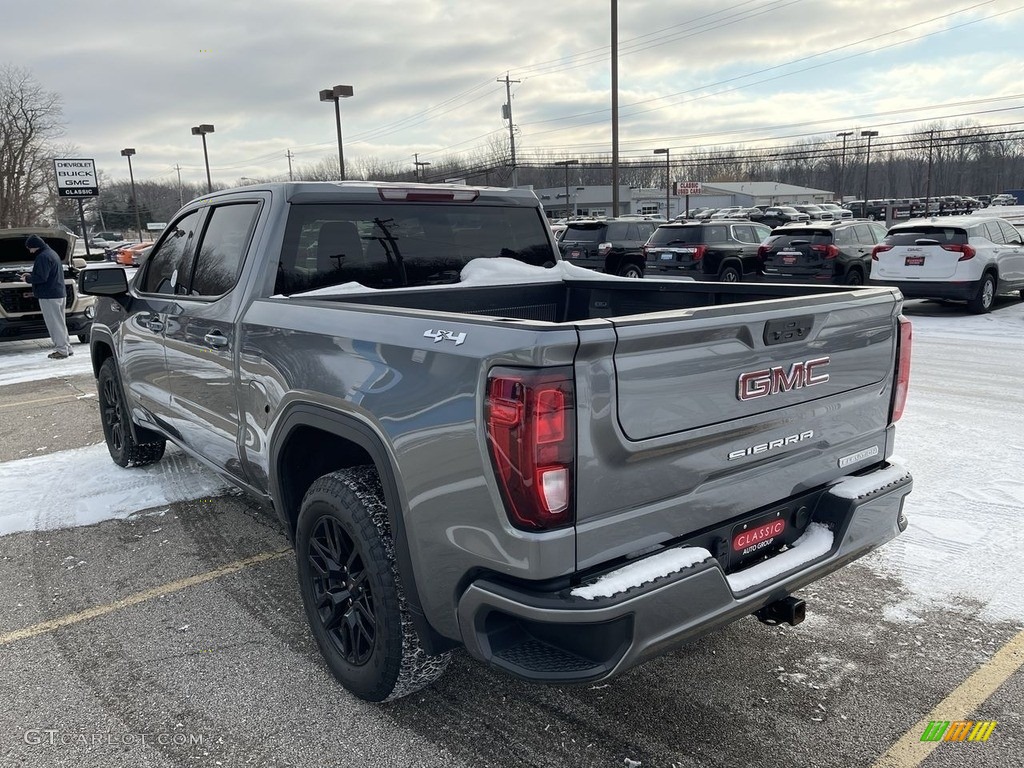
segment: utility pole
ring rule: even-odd
[[[845,159],[847,138],[853,135],[854,131],[846,131],[835,134],[842,139],[842,145],[840,163],[840,168],[838,196],[838,204],[842,205],[843,200],[845,177]]]
[[[293,156],[289,148],[286,152],[286,156],[288,160],[289,174],[289,181],[293,181],[292,158]]]
[[[179,208],[183,207],[183,195],[181,179],[181,169],[180,165],[176,165],[174,166],[177,172],[178,183],[179,201]]]
[[[431,165],[431,161],[418,161],[418,153],[414,153],[414,161],[415,177],[418,182],[420,179],[420,168],[425,167]]]
[[[929,144],[928,167],[926,178],[925,211],[926,216],[931,213],[931,181],[932,173],[933,151],[934,129],[929,129]]]
[[[506,86],[507,101],[503,109],[503,117],[509,121],[510,146],[512,177],[512,187],[518,186],[518,180],[514,134],[514,127],[511,102],[511,92],[510,87],[512,83],[520,83],[521,81],[509,79],[508,71],[504,79],[498,77],[497,82],[504,82]]]
[[[611,0],[611,77],[612,165],[612,216],[616,218],[619,214],[619,137],[618,114],[618,42],[617,19],[617,0]]]

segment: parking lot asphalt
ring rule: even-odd
[[[979,621],[979,606],[965,600],[908,620],[884,617],[903,598],[901,583],[872,567],[873,555],[802,591],[809,617],[798,627],[768,627],[749,617],[606,684],[550,687],[520,683],[457,652],[447,674],[434,686],[393,704],[373,705],[355,699],[332,680],[306,627],[292,554],[274,515],[240,495],[228,494],[142,510],[129,518],[73,529],[16,533],[0,539],[0,766],[452,766],[634,766],[676,768],[755,766],[1017,767],[1024,751],[1024,676],[1009,655],[1022,653],[1024,626]],[[98,418],[89,375],[0,387],[0,462],[99,442]],[[986,743],[921,743],[922,720],[985,720],[999,723]],[[74,483],[74,466],[61,475]]]

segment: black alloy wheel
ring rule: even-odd
[[[396,699],[419,690],[442,675],[450,659],[450,652],[429,655],[421,642],[406,601],[404,588],[394,558],[394,547],[382,484],[374,466],[363,466],[338,470],[320,477],[307,489],[299,513],[295,534],[299,586],[310,627],[330,671],[345,688],[362,699],[377,702]]]
[[[112,376],[102,377],[99,383],[100,388],[99,399],[103,430],[110,451],[120,453],[124,452],[124,442],[125,428],[123,418],[123,408],[118,383]]]
[[[99,407],[101,416],[101,424],[109,454],[114,462],[121,467],[144,466],[156,462],[164,455],[166,440],[148,430],[137,428],[139,436],[145,435],[151,439],[144,442],[137,442],[130,419],[130,415],[121,385],[117,366],[114,358],[107,358],[100,368],[97,382]]]
[[[376,619],[374,613],[374,597],[362,555],[351,538],[335,518],[324,516],[314,525],[307,552],[311,573],[311,585],[318,614],[324,630],[340,656],[352,666],[363,666],[372,656],[377,635]]]

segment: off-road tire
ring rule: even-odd
[[[718,279],[721,282],[742,282],[742,274],[739,269],[732,265],[728,265],[723,268],[719,274]]]
[[[991,272],[986,272],[979,283],[978,288],[975,294],[968,302],[968,307],[971,312],[977,314],[983,314],[990,311],[994,302],[996,291],[996,280],[995,275]]]
[[[121,467],[142,466],[151,464],[161,459],[165,451],[166,441],[162,439],[139,443],[135,439],[116,363],[113,358],[108,358],[101,366],[97,383],[101,422],[106,444],[112,460]]]
[[[407,696],[437,680],[447,668],[451,653],[429,656],[423,648],[412,621],[397,568],[383,490],[375,467],[364,466],[337,471],[321,477],[310,486],[302,502],[296,533],[296,551],[299,585],[310,627],[331,672],[343,686],[359,698],[377,703]]]

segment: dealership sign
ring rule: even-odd
[[[700,195],[703,191],[701,182],[691,181],[675,181],[675,193],[677,196],[692,195]]]
[[[90,197],[99,195],[98,182],[94,161],[90,159],[54,159],[58,195],[62,197]]]

